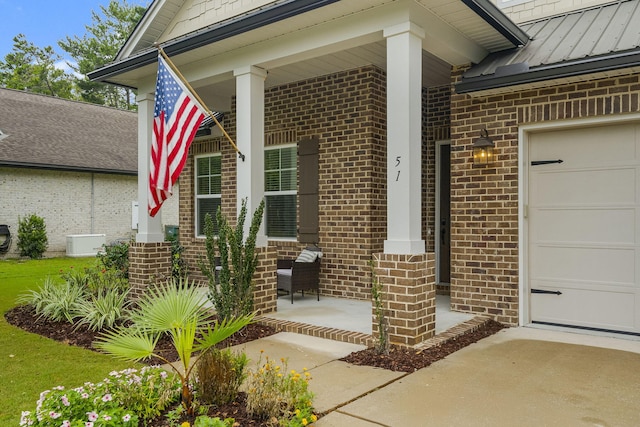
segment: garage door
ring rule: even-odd
[[[528,242],[528,263],[531,321],[539,323],[616,331],[635,334],[640,332],[640,124],[633,123],[536,133],[529,135]]]

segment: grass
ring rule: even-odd
[[[33,410],[40,393],[55,386],[76,387],[86,382],[98,382],[107,376],[109,372],[132,366],[116,360],[109,356],[70,346],[26,332],[7,323],[3,315],[0,320],[0,426],[19,425],[20,413],[24,410]],[[78,269],[94,265],[97,258],[54,258],[37,260],[0,260],[0,313],[4,313],[16,305],[16,297],[27,290],[37,288],[47,276],[60,279],[60,270],[68,271],[72,267]]]

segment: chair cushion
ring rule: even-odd
[[[304,249],[297,258],[295,262],[314,262],[319,255],[319,252],[306,249]]]
[[[277,275],[290,276],[292,275],[292,269],[277,269]]]

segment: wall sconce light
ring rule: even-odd
[[[481,132],[480,137],[473,142],[473,161],[474,165],[478,165],[482,166],[490,164],[494,161],[494,151],[495,145],[493,141],[488,137],[488,133],[486,129],[483,129]]]

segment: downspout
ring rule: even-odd
[[[95,174],[91,172],[91,193],[90,214],[90,234],[94,234],[95,209],[95,193],[94,182]]]

